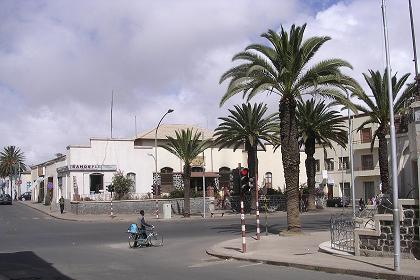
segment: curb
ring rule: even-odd
[[[206,253],[211,256],[223,259],[231,259],[250,262],[255,263],[261,263],[280,266],[297,268],[307,270],[320,271],[329,273],[333,273],[350,275],[366,277],[376,279],[403,280],[419,280],[420,278],[416,276],[392,273],[380,272],[375,272],[359,270],[352,269],[338,268],[323,266],[306,264],[296,263],[285,261],[278,261],[265,259],[261,259],[246,257],[241,257],[223,254],[215,251],[211,249],[206,249]]]
[[[52,217],[56,219],[63,220],[71,221],[86,222],[91,222],[91,220],[87,220],[85,221],[72,218],[69,218],[57,216],[51,213],[47,212],[44,211],[36,207],[34,207],[29,204],[20,202],[20,204],[24,205],[29,208],[37,210],[37,211]]]

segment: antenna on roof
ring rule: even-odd
[[[111,140],[113,137],[113,89],[112,91],[111,104],[110,119],[110,124]]]
[[[134,126],[135,130],[135,139],[137,136],[137,128],[136,115],[134,117],[134,124],[135,128]]]

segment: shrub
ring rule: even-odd
[[[115,199],[117,200],[127,198],[129,193],[132,189],[134,183],[132,179],[125,176],[123,174],[120,170],[114,174],[112,181],[113,187],[114,185]]]

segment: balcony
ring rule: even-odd
[[[367,177],[376,176],[380,176],[380,171],[379,166],[374,167],[370,166],[357,166],[359,167],[354,167],[354,171],[355,177]]]
[[[354,142],[353,140],[353,149],[355,150],[366,149],[370,149],[371,147],[371,141],[364,140],[364,141],[359,140],[355,140]],[[374,144],[374,148],[378,148],[379,147],[379,143],[378,139],[375,139]]]

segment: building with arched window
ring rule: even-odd
[[[212,137],[213,132],[199,127],[183,125],[160,125],[157,136],[158,147],[156,152],[154,146],[155,130],[153,129],[140,134],[134,139],[91,138],[88,145],[69,145],[65,154],[60,155],[53,159],[32,167],[32,178],[37,194],[32,197],[43,203],[49,199],[56,200],[62,195],[67,199],[76,200],[84,199],[103,200],[109,199],[110,195],[105,187],[110,184],[115,173],[120,171],[134,182],[132,192],[134,198],[149,197],[153,184],[161,185],[161,193],[169,193],[174,190],[183,188],[182,176],[184,163],[174,155],[159,146],[167,141],[167,136],[175,137],[175,130],[190,128],[201,131],[207,139]],[[190,185],[193,190],[202,191],[204,185],[208,188],[219,188],[229,187],[231,183],[231,171],[239,166],[247,167],[247,153],[242,149],[225,148],[221,150],[217,147],[210,147],[193,160]],[[266,145],[266,151],[258,151],[259,165],[259,172],[258,185],[269,184],[271,188],[284,189],[284,180],[280,149],[274,150],[272,145]],[[301,166],[301,174],[305,175],[305,168]],[[157,174],[155,169],[157,164]]]

